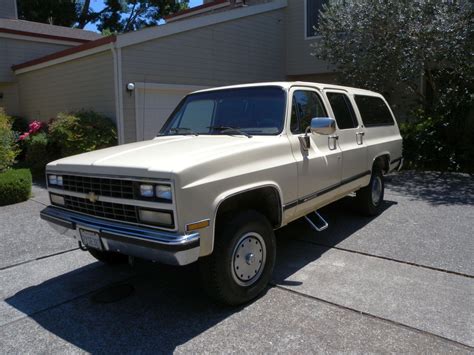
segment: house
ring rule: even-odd
[[[120,35],[101,38],[40,56],[17,59],[9,73],[9,80],[14,81],[18,92],[17,113],[29,119],[47,120],[58,112],[83,109],[92,109],[108,116],[116,122],[120,144],[154,137],[174,107],[186,93],[202,88],[248,82],[288,80],[333,81],[331,67],[311,56],[310,43],[315,40],[312,28],[316,24],[318,9],[322,6],[323,0],[254,0],[240,1],[215,0],[205,1],[203,5],[174,14],[166,19],[166,24]]]
[[[4,107],[10,115],[18,115],[22,114],[19,104],[19,94],[18,81],[14,73],[11,69],[12,65],[24,62],[69,48],[74,47],[101,38],[100,34],[94,32],[21,20],[18,20],[16,4],[15,0],[0,0],[0,106]]]

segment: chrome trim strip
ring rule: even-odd
[[[162,231],[153,230],[144,226],[140,228],[127,223],[117,222],[113,222],[99,218],[87,216],[61,209],[57,207],[50,206],[41,211],[41,215],[43,215],[58,220],[62,220],[84,228],[90,228],[101,232],[124,236],[129,238],[161,244],[167,246],[178,246],[195,243],[200,239],[200,235],[197,231],[189,234],[179,234]]]
[[[370,170],[364,172],[343,180],[339,183],[307,195],[297,200],[286,203],[283,207],[284,211],[295,207],[300,204],[304,203],[316,198],[332,191],[347,184],[371,174]]]

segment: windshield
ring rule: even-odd
[[[220,90],[191,94],[183,100],[161,130],[159,135],[168,135],[187,134],[192,135],[205,134],[209,135],[226,134],[237,135],[241,134],[249,136],[254,135],[277,135],[283,130],[286,101],[286,92],[281,87],[273,86],[266,87],[256,87]]]

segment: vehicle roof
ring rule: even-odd
[[[381,94],[373,91],[357,88],[337,85],[331,84],[311,82],[297,81],[284,81],[280,82],[264,82],[244,84],[232,85],[228,86],[216,87],[211,88],[197,91],[194,93],[206,92],[218,90],[232,89],[239,88],[251,87],[268,86],[279,86],[287,90],[292,87],[297,86],[309,87],[314,88],[321,90],[328,89],[335,89],[357,94],[375,96],[381,96]]]

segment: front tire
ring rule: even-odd
[[[234,306],[246,303],[258,296],[266,287],[271,278],[275,262],[276,252],[276,244],[272,226],[263,215],[255,211],[245,211],[229,219],[217,229],[213,254],[200,260],[200,270],[203,283],[208,294],[218,302]]]
[[[369,185],[361,189],[356,192],[358,206],[363,214],[369,216],[374,216],[378,215],[382,212],[383,208],[384,192],[384,178],[382,170],[374,167],[371,177]]]

